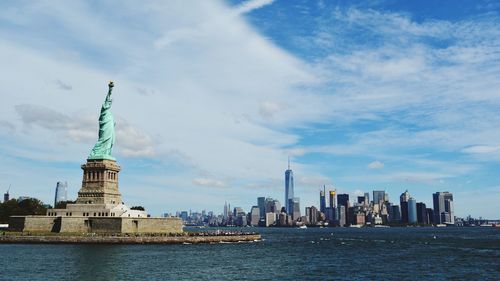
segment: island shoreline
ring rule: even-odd
[[[262,238],[260,234],[249,234],[245,235],[220,235],[198,236],[39,236],[35,235],[31,236],[27,235],[8,235],[0,236],[0,244],[208,244],[227,243],[252,242],[261,241]]]

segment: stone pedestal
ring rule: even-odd
[[[86,164],[82,164],[83,174],[82,187],[78,193],[78,197],[75,204],[108,204],[115,205],[122,204],[121,194],[119,193],[118,186],[118,175],[121,168],[117,164],[115,160],[99,159],[88,159]]]
[[[182,221],[178,218],[149,218],[145,211],[133,210],[121,202],[121,195],[118,189],[118,174],[121,168],[117,165],[115,160],[105,159],[88,159],[86,164],[82,164],[83,174],[82,187],[78,193],[78,197],[75,204],[69,204],[63,209],[47,209],[47,216],[14,216],[10,218],[10,229],[15,231],[34,232],[79,233],[133,233],[137,234],[146,233],[182,233]]]

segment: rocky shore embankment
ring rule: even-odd
[[[49,235],[45,236],[41,235],[0,235],[0,243],[21,244],[190,244],[213,243],[226,243],[249,242],[257,241],[261,240],[261,234],[242,234],[240,235],[207,235],[203,236],[199,235],[195,236],[120,236],[67,236]]]

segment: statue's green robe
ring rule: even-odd
[[[93,148],[88,158],[89,159],[109,159],[114,160],[114,157],[111,156],[112,149],[115,141],[115,125],[113,116],[110,110],[112,103],[111,95],[112,87],[110,87],[108,93],[104,102],[101,109],[99,120],[99,137],[97,142]]]

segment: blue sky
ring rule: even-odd
[[[385,188],[394,202],[406,188],[418,200],[431,205],[433,191],[450,191],[454,193],[456,214],[499,218],[499,212],[494,207],[500,200],[499,166],[500,136],[495,126],[500,123],[500,58],[499,3],[494,1],[256,1],[149,1],[140,5],[132,1],[13,1],[0,3],[0,94],[2,98],[0,117],[0,190],[11,186],[13,196],[30,195],[51,203],[56,181],[68,181],[70,197],[75,197],[81,183],[81,166],[97,138],[97,118],[109,79],[116,82],[113,110],[117,124],[117,141],[114,153],[122,167],[119,184],[126,204],[144,206],[154,215],[188,209],[221,211],[225,200],[248,211],[258,196],[270,196],[283,201],[286,158],[291,155],[296,184],[296,195],[300,197],[302,207],[318,204],[318,191],[322,185],[353,195]]]

